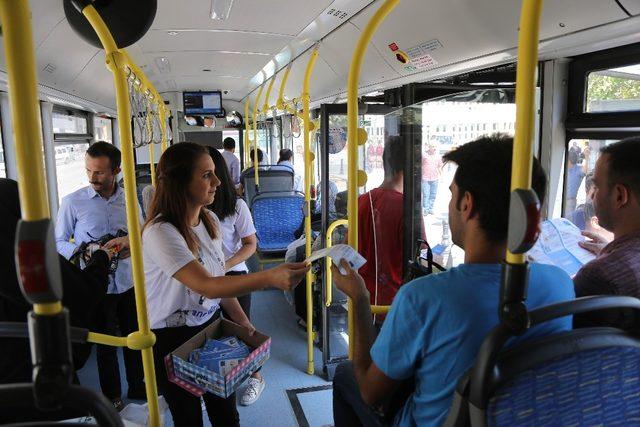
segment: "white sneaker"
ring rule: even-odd
[[[252,377],[248,379],[248,385],[243,394],[240,401],[241,405],[246,406],[250,405],[256,402],[260,396],[266,385],[264,379],[260,380]]]

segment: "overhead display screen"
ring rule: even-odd
[[[183,99],[184,115],[191,115],[196,114],[199,115],[211,115],[220,114],[222,111],[222,97],[220,91],[211,91],[207,92],[183,92]]]

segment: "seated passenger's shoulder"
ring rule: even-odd
[[[529,286],[529,296],[533,296],[537,295],[548,302],[553,301],[557,302],[575,299],[575,293],[572,279],[565,271],[558,267],[553,265],[541,264],[534,263],[530,265]]]

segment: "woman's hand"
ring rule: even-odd
[[[338,289],[344,293],[353,300],[364,298],[369,302],[369,294],[364,281],[357,271],[352,269],[346,260],[341,260],[340,267],[347,273],[343,275],[333,262],[331,267],[333,279]]]
[[[270,279],[268,284],[282,290],[291,290],[297,286],[309,270],[311,266],[304,263],[286,263],[267,271],[270,273]]]

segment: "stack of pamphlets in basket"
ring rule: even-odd
[[[207,339],[203,347],[190,351],[188,359],[189,362],[217,373],[221,375],[225,376],[245,358],[250,354],[251,350],[243,341],[234,336],[217,339]]]

